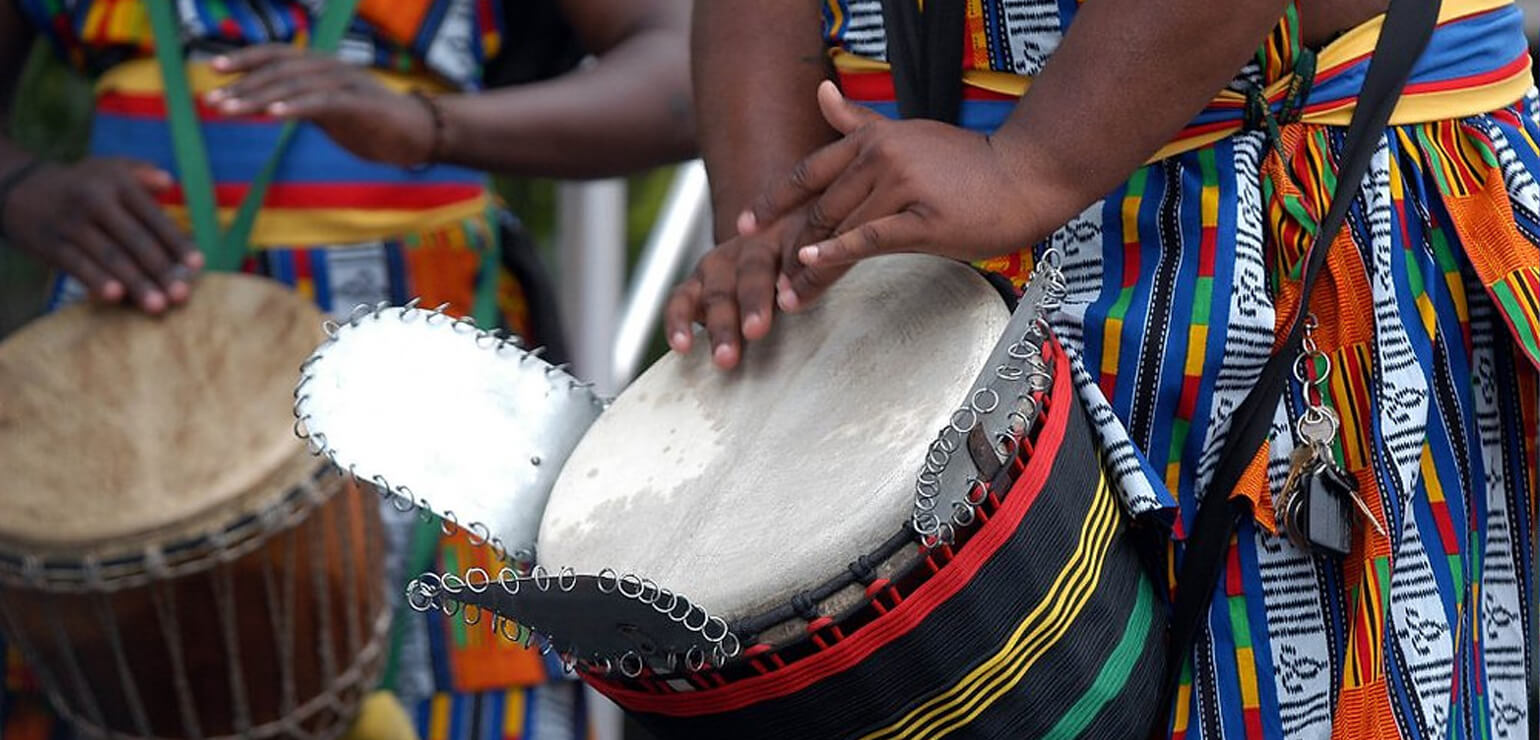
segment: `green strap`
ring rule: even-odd
[[[497,302],[497,286],[502,266],[500,258],[501,252],[501,230],[494,215],[489,214],[486,220],[488,227],[488,235],[482,247],[481,264],[471,315],[479,326],[487,328],[498,328],[500,317]]]
[[[273,151],[249,188],[229,228],[221,234],[218,224],[212,175],[201,130],[186,74],[184,52],[180,29],[170,0],[151,0],[145,3],[155,41],[155,53],[161,72],[173,148],[194,237],[212,270],[231,271],[238,269],[246,253],[251,231],[268,189],[297,126],[295,120],[284,123]],[[354,15],[359,0],[329,0],[312,32],[310,49],[330,53],[336,50]]]
[[[441,527],[441,520],[435,516],[426,521],[416,517],[408,538],[401,581],[399,585],[403,591],[408,582],[433,568],[438,550]],[[389,645],[387,651],[384,670],[379,685],[382,689],[395,690],[401,669],[401,649],[412,627],[412,621],[420,616],[413,610],[401,608],[392,601],[394,613]]]
[[[146,4],[155,40],[155,54],[161,70],[173,148],[195,241],[207,258],[209,270],[237,271],[247,251],[250,233],[277,169],[297,127],[296,121],[285,122],[273,150],[251,185],[228,229],[221,234],[218,223],[211,169],[187,78],[179,25],[173,13],[171,0],[149,0]],[[482,249],[482,266],[471,314],[481,326],[497,327],[496,287],[500,268],[500,233],[493,218],[486,219],[491,226]],[[335,52],[352,18],[359,0],[329,0],[315,27],[309,47],[322,52]],[[406,574],[419,574],[431,568],[437,551],[440,520],[436,517],[413,528],[406,558]],[[399,650],[414,613],[397,610],[382,686],[392,688],[399,672]]]
[[[177,165],[194,238],[206,258],[212,259],[219,235],[210,167],[200,131],[196,123],[196,115],[184,67],[180,29],[172,13],[171,0],[151,0],[145,4],[151,24],[157,61],[162,71],[164,93],[172,136],[173,154]]]

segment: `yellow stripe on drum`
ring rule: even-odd
[[[1002,648],[949,689],[927,701],[893,724],[865,736],[860,740],[876,740],[908,738],[939,738],[965,726],[1018,685],[1029,669],[1065,634],[1087,604],[1099,581],[1117,529],[1118,510],[1104,474],[1102,474],[1075,550],[1034,610],[1020,623]]]

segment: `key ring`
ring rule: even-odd
[[[1296,431],[1300,439],[1312,446],[1328,446],[1334,442],[1340,427],[1340,420],[1336,413],[1328,407],[1316,405],[1308,406],[1296,423]]]

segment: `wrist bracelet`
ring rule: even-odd
[[[424,169],[438,161],[442,153],[445,124],[442,111],[434,98],[418,89],[411,89],[410,94],[426,108],[431,118],[433,130],[430,148],[426,160],[412,167],[414,169]]]
[[[10,195],[18,185],[44,165],[45,161],[39,158],[33,157],[0,177],[0,239],[7,238],[4,217],[6,206]]]

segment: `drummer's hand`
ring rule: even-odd
[[[845,137],[808,156],[780,181],[772,184],[751,209],[740,216],[740,228],[752,231],[758,224],[769,223],[796,208],[806,208],[834,226],[835,237],[799,245],[796,259],[804,266],[820,268],[849,265],[867,257],[896,252],[925,252],[968,261],[1011,253],[1040,240],[1058,224],[1045,223],[1036,214],[1062,211],[1053,187],[1029,175],[1035,170],[1030,150],[1018,143],[989,137],[957,127],[929,120],[893,121],[844,98],[833,84],[825,82],[817,93],[824,118]]]
[[[782,259],[783,248],[775,240],[779,230],[767,229],[761,234],[737,237],[713,248],[700,259],[693,273],[675,288],[664,313],[667,342],[674,351],[687,355],[694,347],[693,322],[705,325],[713,362],[722,369],[735,368],[741,356],[743,339],[761,339],[770,327],[775,283]]]
[[[784,310],[796,310],[799,306],[789,292],[792,285],[802,286],[803,292],[812,293],[841,276],[848,267],[806,268],[795,264],[794,250],[811,236],[828,234],[809,221],[807,209],[796,209],[775,222],[734,238],[712,249],[700,260],[693,274],[676,288],[664,314],[669,347],[681,353],[690,353],[694,343],[692,322],[704,323],[714,363],[724,370],[737,366],[744,350],[744,342],[762,339],[771,329],[776,304]]]
[[[345,63],[333,55],[315,53],[282,43],[248,47],[214,59],[212,63],[217,72],[241,75],[238,79],[205,95],[205,101],[227,115],[268,115],[285,119],[311,120],[339,145],[363,159],[405,166],[424,164],[431,154],[435,136],[433,115],[423,102],[384,87],[366,70]]]
[[[93,158],[68,166],[47,166],[22,180],[7,200],[5,212],[0,214],[5,230],[15,245],[79,279],[97,299],[115,303],[127,297],[147,313],[159,313],[188,298],[194,273],[203,266],[203,258],[187,235],[167,217],[154,195],[174,186],[173,176],[147,163],[123,158]]]

